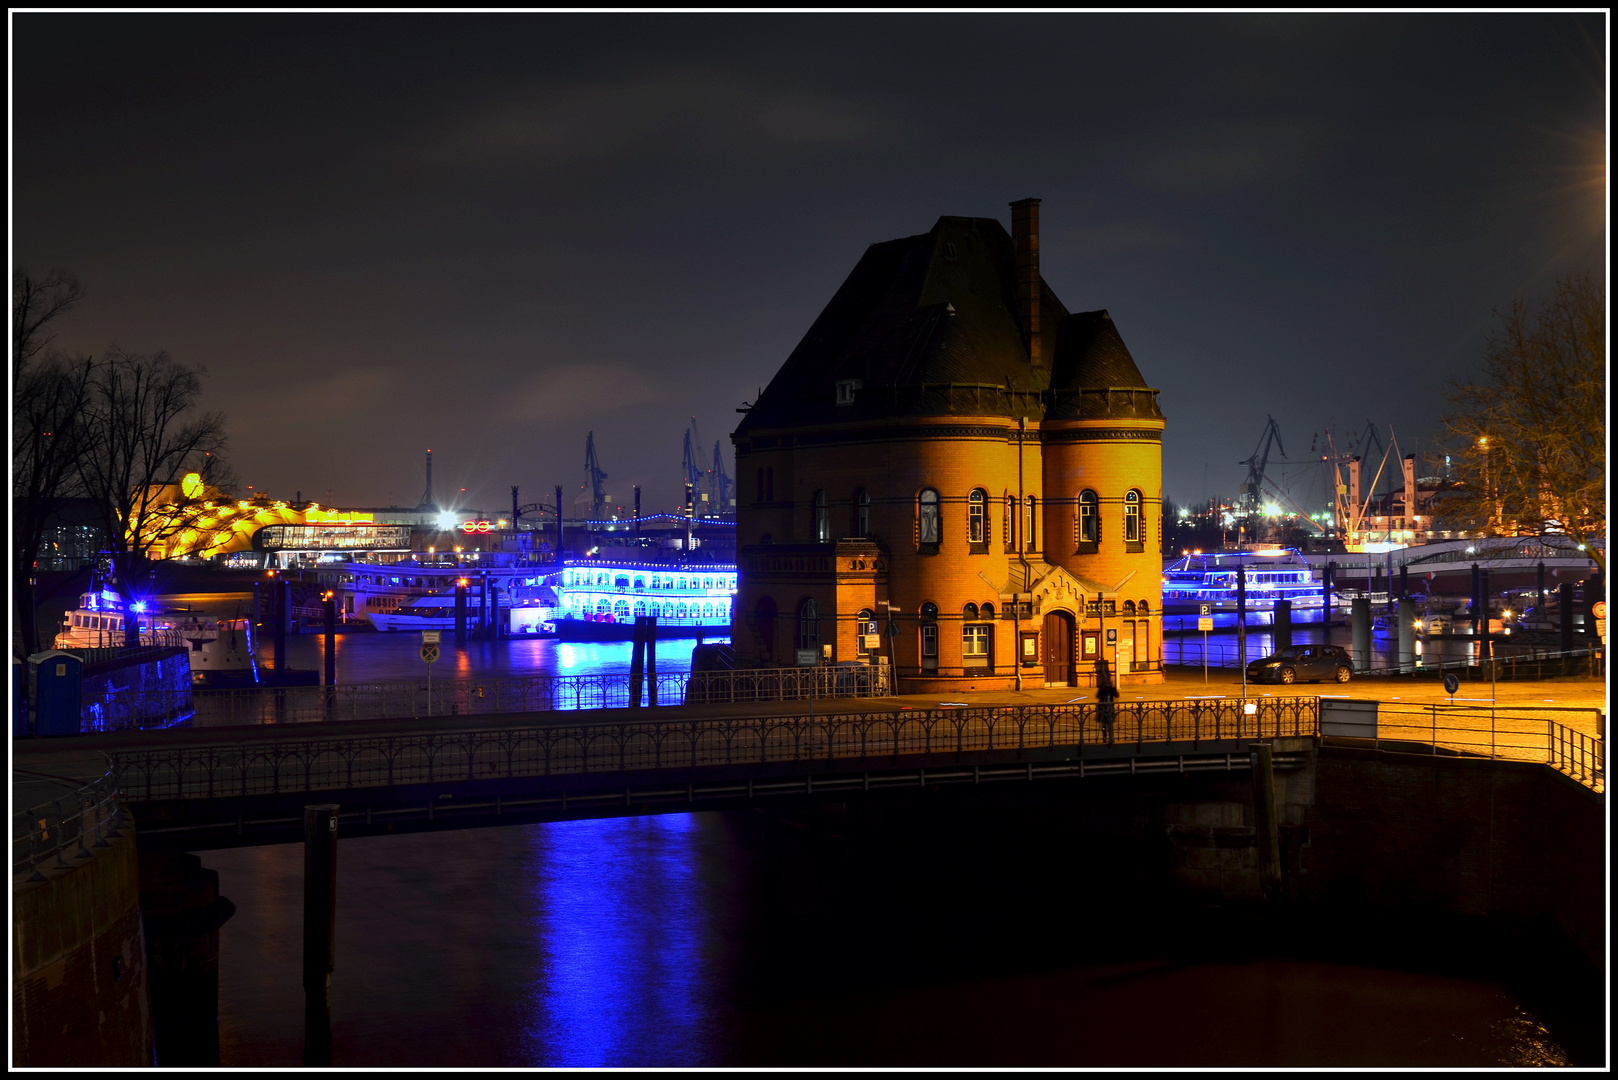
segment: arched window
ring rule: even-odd
[[[1131,490],[1125,495],[1124,516],[1124,540],[1129,543],[1141,543],[1141,496],[1139,490]]]
[[[935,545],[940,543],[941,532],[940,523],[939,495],[935,489],[927,488],[920,493],[918,501],[918,543]]]
[[[995,616],[995,609],[993,603],[985,603],[981,609],[981,617],[987,620],[992,620]]]
[[[684,603],[680,603],[676,610],[675,617],[680,618],[687,618],[689,614],[689,610],[688,605]]]
[[[1135,603],[1132,601],[1126,600],[1123,605],[1123,615],[1128,616],[1133,616],[1135,613]]]
[[[1149,604],[1145,601],[1141,601],[1137,606],[1137,610],[1138,614],[1144,616],[1150,614]]]
[[[1015,532],[1017,513],[1017,500],[1015,496],[1007,495],[1005,499],[1004,531],[1003,538],[1005,552],[1010,553],[1016,550]]]
[[[1033,552],[1039,549],[1038,539],[1036,498],[1030,495],[1026,497],[1024,523],[1024,551]]]
[[[797,648],[801,650],[819,650],[819,630],[818,607],[813,597],[803,600],[798,612],[798,621]]]
[[[920,609],[920,647],[922,668],[926,671],[936,671],[938,659],[938,627],[936,622],[938,613],[937,605],[929,602],[923,604]]]
[[[815,491],[813,499],[813,535],[816,542],[823,543],[830,541],[829,510],[827,496],[824,490]]]
[[[1099,543],[1100,534],[1097,493],[1088,489],[1080,493],[1078,507],[1078,542],[1093,544]]]
[[[654,601],[649,604],[647,613],[651,616],[655,617],[661,614],[660,604]]]
[[[964,606],[963,613],[963,617],[968,620],[976,620],[979,616],[979,611],[978,606],[974,603],[969,602]]]
[[[862,538],[868,537],[870,532],[870,496],[867,490],[860,488],[856,494],[855,501],[855,536]]]
[[[969,495],[968,518],[968,542],[974,545],[984,545],[986,541],[986,493],[980,489],[974,489]]]
[[[641,617],[647,615],[646,605],[645,601],[637,600],[633,607],[633,614],[637,617]]]

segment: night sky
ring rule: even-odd
[[[206,404],[225,412],[241,484],[341,505],[414,504],[422,493],[422,451],[433,448],[439,501],[499,511],[515,483],[535,502],[561,482],[577,495],[591,429],[616,503],[641,483],[647,510],[673,509],[680,497],[682,433],[694,414],[708,449],[731,431],[870,243],[927,231],[942,214],[1009,218],[1008,201],[1042,197],[1042,274],[1070,310],[1108,309],[1165,411],[1164,492],[1181,503],[1233,493],[1270,413],[1291,458],[1307,458],[1317,432],[1391,426],[1405,452],[1429,447],[1449,379],[1471,375],[1494,309],[1573,270],[1605,274],[1605,20],[1602,16],[432,15],[17,15],[13,17],[13,266],[76,271],[90,291],[56,341],[74,351],[161,349],[208,370]]]

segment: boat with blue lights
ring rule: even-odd
[[[680,560],[663,562],[628,559],[588,559],[568,564],[558,574],[552,587],[557,597],[556,637],[565,641],[631,640],[637,616],[657,616],[659,638],[728,637],[731,627],[731,612],[737,586],[737,567],[732,563],[702,563]]]
[[[131,617],[136,621],[140,644],[170,646],[182,644],[174,621],[150,610],[147,602],[138,600],[129,605],[115,590],[94,580],[89,591],[81,594],[78,606],[66,612],[54,642],[56,649],[71,649],[120,647],[126,644],[126,623]]]
[[[1294,613],[1323,609],[1323,585],[1304,556],[1292,547],[1235,551],[1192,552],[1166,566],[1161,580],[1164,615],[1198,615],[1205,604],[1212,613],[1237,611],[1237,576],[1239,566],[1245,576],[1245,603],[1248,612],[1273,611],[1277,600],[1290,600]]]

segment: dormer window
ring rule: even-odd
[[[863,385],[862,380],[840,380],[836,382],[836,404],[840,406],[854,403],[856,393]]]

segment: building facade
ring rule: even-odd
[[[1012,203],[1012,233],[994,219],[942,217],[929,233],[872,245],[735,431],[739,584],[731,642],[744,661],[764,665],[858,661],[892,664],[902,691],[925,692],[1095,683],[1098,657],[1125,683],[1161,682],[1161,411],[1106,310],[1070,314],[1039,275],[1038,199]]]

